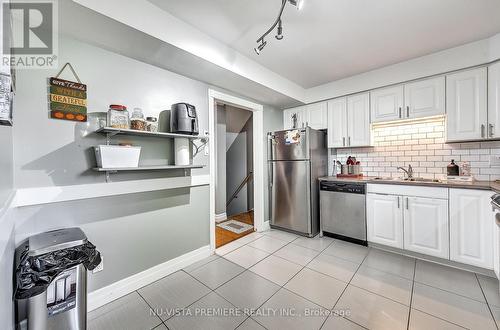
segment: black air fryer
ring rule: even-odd
[[[194,135],[199,135],[198,120],[196,112],[196,108],[192,105],[185,103],[178,103],[171,106],[171,115],[170,119],[171,129],[171,133],[187,134]]]

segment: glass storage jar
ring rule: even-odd
[[[147,117],[146,120],[146,130],[150,132],[158,132],[158,121],[156,117]]]
[[[127,110],[126,106],[113,104],[109,106],[107,117],[107,126],[114,128],[123,129],[130,129],[130,123],[129,114]]]
[[[130,121],[131,129],[135,130],[144,131],[146,130],[146,122],[141,108],[134,108],[133,112],[132,113]]]

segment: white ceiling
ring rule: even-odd
[[[274,22],[281,0],[148,0],[159,7],[214,38],[224,43],[273,71],[305,88],[309,88],[350,76],[477,40],[489,37],[500,32],[500,0],[306,0],[302,10],[298,11],[288,4],[283,16],[284,40],[276,41],[273,33],[267,38],[268,44],[259,57],[253,52],[256,40]]]

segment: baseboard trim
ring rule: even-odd
[[[218,223],[219,223],[227,219],[227,214],[225,211],[224,213],[218,214],[215,215],[215,222]]]
[[[180,256],[136,274],[89,293],[87,307],[88,311],[94,310],[102,306],[156,281],[191,264],[211,255],[210,246],[207,245],[200,248]]]

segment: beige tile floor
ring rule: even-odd
[[[266,233],[247,235],[242,242],[235,241],[218,250],[216,254],[89,313],[89,329],[240,329],[386,329],[499,329],[496,322],[500,322],[500,297],[496,279],[370,248],[366,248],[330,238],[304,238],[288,233],[274,230]]]

